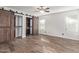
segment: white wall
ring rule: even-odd
[[[69,38],[70,39],[78,40],[79,39],[79,14],[78,14],[79,13],[78,10],[74,10],[74,11],[68,11],[68,12],[66,11],[66,12],[61,12],[61,13],[54,13],[54,14],[44,15],[44,16],[41,16],[39,17],[39,32],[40,34],[51,35],[51,36],[58,36],[59,37]],[[45,19],[45,30],[41,30],[40,20],[44,20]],[[73,21],[71,24],[66,23],[69,22],[70,20],[74,19],[74,21],[76,21],[77,23],[76,25]],[[61,34],[64,33],[64,35]],[[71,19],[69,19],[70,17]],[[74,27],[74,26],[76,26]],[[69,30],[71,30],[69,31]],[[68,19],[68,20],[67,19]],[[68,20],[69,20],[69,21]],[[70,26],[70,27],[69,27]]]

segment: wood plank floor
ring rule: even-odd
[[[78,40],[74,40],[61,38],[48,36],[40,35],[36,36],[29,36],[25,38],[21,39],[17,39],[13,42],[12,42],[14,46],[14,50],[13,53],[79,53],[79,41]],[[6,48],[5,48],[5,49],[9,50]],[[7,46],[2,46],[5,47]],[[9,52],[11,52],[10,50]],[[1,51],[0,50],[0,52],[1,52]]]

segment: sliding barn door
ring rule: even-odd
[[[38,22],[39,18],[34,16],[32,18],[32,29],[33,27],[32,31],[33,35],[37,35],[38,33]]]
[[[11,40],[14,40],[15,38],[15,18],[14,13],[10,13],[10,21],[11,25],[10,26],[11,36]]]
[[[11,12],[0,10],[0,42],[12,40],[10,39],[14,39],[14,16],[15,15],[11,14]]]

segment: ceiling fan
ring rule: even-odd
[[[38,12],[42,12],[40,13],[46,12],[50,12],[49,9],[51,9],[45,6],[39,6],[41,7],[37,7],[36,10]]]

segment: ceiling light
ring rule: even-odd
[[[44,11],[42,10],[39,11],[42,13],[44,13]]]

